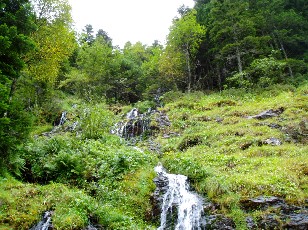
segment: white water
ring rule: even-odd
[[[30,229],[31,230],[48,230],[51,225],[51,221],[52,211],[46,211],[44,214],[43,219],[35,226]]]
[[[175,230],[201,230],[200,221],[203,211],[203,203],[201,198],[197,195],[188,190],[187,177],[183,175],[167,174],[161,164],[155,168],[156,173],[165,177],[168,178],[168,188],[167,192],[163,196],[163,200],[160,226],[157,230],[164,230],[167,226],[167,216],[173,213],[172,207],[177,207],[178,215],[177,222],[175,226]]]
[[[130,140],[135,138],[139,135],[141,140],[142,138],[142,134],[149,130],[150,130],[150,122],[151,110],[147,113],[143,114],[139,113],[138,109],[134,108],[131,111],[126,114],[126,120],[117,123],[111,131],[112,134],[115,134],[127,140]]]
[[[61,117],[59,122],[59,126],[63,125],[65,123],[66,119],[67,112],[65,110],[63,113],[62,111]]]
[[[48,230],[49,227],[51,223],[51,213],[50,212],[46,212],[44,218],[46,218],[46,221],[42,226],[41,230]]]

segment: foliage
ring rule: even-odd
[[[29,184],[23,184],[11,178],[1,178],[0,188],[1,186],[0,198],[2,205],[1,204],[0,221],[0,226],[8,229],[12,228],[25,229],[29,229],[35,225],[40,220],[43,213],[47,210],[53,210],[53,224],[56,229],[71,229],[82,228],[88,224],[88,216],[96,211],[98,205],[94,199],[79,190],[71,189],[64,185],[52,183],[46,186],[33,185]]]
[[[301,1],[294,4],[288,1],[279,0],[273,1],[266,0],[262,1],[250,1],[246,0],[226,1],[205,1],[201,0],[196,2],[197,18],[199,23],[207,28],[205,39],[204,38],[197,57],[200,62],[198,70],[199,76],[202,80],[203,87],[216,88],[222,88],[223,85],[241,87],[249,87],[258,84],[265,86],[274,82],[278,83],[289,82],[290,79],[294,79],[297,74],[304,74],[288,63],[289,59],[303,60],[307,49],[307,17],[305,3]],[[268,69],[270,76],[266,76],[258,71],[257,65],[263,65],[260,63],[268,64],[272,67],[277,66],[278,70]],[[281,64],[286,65],[281,69]],[[272,79],[273,74],[277,75]]]
[[[60,229],[75,228],[79,229],[86,226],[89,218],[97,224],[110,229],[152,229],[150,224],[151,206],[149,199],[154,188],[153,179],[155,175],[154,170],[148,170],[149,165],[153,168],[157,161],[155,156],[148,152],[137,151],[135,148],[123,145],[119,138],[109,134],[106,134],[97,140],[91,139],[83,140],[70,135],[57,135],[51,138],[45,137],[40,137],[32,142],[28,142],[23,150],[23,157],[26,163],[23,174],[23,179],[32,182],[47,184],[43,186],[38,186],[22,184],[20,185],[29,187],[33,190],[45,190],[49,193],[40,192],[30,197],[22,189],[16,197],[32,204],[24,207],[35,211],[36,215],[25,216],[23,225],[28,226],[38,220],[41,212],[47,209],[54,209],[53,223]],[[20,223],[11,216],[15,213],[30,211],[17,209],[15,205],[20,201],[16,200],[6,206],[7,210],[3,214],[7,223],[12,227]],[[76,187],[85,191],[89,196],[76,189],[63,190],[64,184]],[[61,187],[62,194],[58,198],[57,187]],[[10,194],[15,194],[13,189],[4,189]],[[7,202],[0,194],[0,201]],[[62,184],[50,184],[51,181]]]
[[[74,33],[70,28],[71,24],[70,6],[68,4],[67,0],[45,0],[43,1],[34,1],[34,6],[36,14],[36,24],[38,25],[38,29],[33,33],[31,37],[35,42],[37,46],[35,51],[27,55],[25,59],[28,64],[27,73],[32,79],[49,84],[54,84],[56,81],[60,71],[61,63],[71,55],[74,50],[76,45]]]
[[[196,22],[196,10],[191,10],[186,13],[179,19],[175,19],[172,26],[171,26],[167,41],[167,46],[163,57],[161,61],[161,70],[167,77],[171,76],[176,78],[172,81],[179,82],[184,81],[186,86],[189,92],[196,83],[196,80],[194,75],[196,63],[196,54],[205,33],[205,28]]]
[[[1,42],[0,51],[0,151],[1,155],[0,166],[0,174],[8,167],[14,172],[18,173],[17,168],[21,167],[22,162],[20,162],[17,149],[19,144],[26,138],[29,131],[29,126],[31,125],[30,118],[23,110],[23,105],[13,96],[16,88],[16,82],[20,75],[20,73],[25,64],[21,57],[34,48],[33,41],[28,37],[35,27],[33,23],[33,16],[31,13],[29,5],[26,1],[13,1],[14,5],[9,1],[3,0],[0,4],[0,44]]]
[[[83,113],[80,117],[80,126],[82,130],[82,137],[85,139],[98,139],[105,135],[103,134],[109,133],[110,129],[115,122],[116,121],[112,118],[113,114],[112,112],[108,111],[105,104],[96,104],[92,106],[87,108],[83,108]]]

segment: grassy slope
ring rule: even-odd
[[[162,132],[156,140],[161,143],[163,152],[162,161],[166,168],[174,173],[180,173],[188,176],[194,188],[201,194],[220,204],[223,212],[233,217],[240,229],[245,215],[239,208],[240,199],[262,195],[276,195],[284,198],[289,202],[302,204],[308,196],[308,151],[300,124],[302,120],[307,119],[308,89],[307,85],[298,89],[286,88],[281,89],[275,88],[257,93],[247,93],[240,90],[232,90],[208,95],[197,93],[186,95],[178,93],[170,93],[164,96],[165,109],[173,125],[163,132],[177,132],[182,135],[164,139]],[[107,229],[156,229],[151,222],[151,211],[150,196],[154,188],[153,179],[155,175],[152,169],[158,160],[156,155],[147,151],[137,154],[133,147],[127,146],[116,137],[109,134],[109,127],[116,122],[104,105],[82,105],[78,102],[68,100],[66,108],[72,121],[78,117],[83,131],[81,136],[61,133],[53,138],[40,137],[26,145],[22,150],[25,158],[32,166],[32,178],[38,182],[54,181],[45,185],[22,183],[10,177],[0,179],[0,229],[28,229],[39,220],[43,211],[50,209],[54,210],[53,223],[56,229],[80,229],[88,224],[89,216]],[[276,109],[283,106],[286,110],[278,117],[263,120],[247,119],[244,116],[253,115],[268,109]],[[278,138],[284,143],[280,146],[263,145],[262,141],[272,137]],[[284,129],[274,129],[266,126],[271,123],[280,124]],[[72,109],[70,105],[79,103],[76,109]],[[295,143],[293,137],[298,138],[301,142]]]
[[[105,229],[156,229],[150,222],[151,212],[150,196],[155,187],[153,180],[155,173],[148,168],[153,168],[157,163],[157,156],[148,151],[138,152],[132,146],[128,146],[118,137],[109,133],[111,127],[116,120],[113,114],[107,108],[105,104],[85,104],[68,98],[63,104],[69,104],[62,108],[68,112],[68,120],[63,127],[59,128],[59,133],[50,137],[42,136],[37,136],[22,147],[20,151],[25,162],[24,169],[24,179],[35,182],[36,183],[22,183],[9,176],[0,179],[0,229],[28,229],[40,220],[43,212],[49,210],[54,210],[52,219],[55,229],[81,229],[88,225],[90,217],[92,223],[100,224]],[[75,121],[78,121],[79,127],[76,133],[61,132]],[[42,130],[47,131],[46,126],[42,126],[32,133],[39,134]]]
[[[171,172],[184,174],[188,176],[193,186],[199,193],[203,194],[221,206],[223,212],[233,217],[238,227],[243,226],[245,214],[240,210],[240,200],[261,195],[270,196],[278,196],[286,199],[289,203],[303,204],[308,197],[308,159],[307,130],[304,130],[303,123],[307,128],[308,116],[308,86],[305,85],[297,89],[279,86],[253,93],[246,93],[240,90],[232,90],[206,95],[202,93],[195,93],[187,95],[177,94],[165,95],[166,104],[165,109],[172,123],[171,131],[181,133],[180,137],[164,138],[162,134],[158,139],[163,147],[164,155],[162,159],[163,163]],[[263,120],[247,119],[247,116],[255,115],[269,109],[277,109],[282,107],[286,110],[279,116]],[[267,138],[278,138],[283,145],[275,146],[263,143]],[[278,124],[282,128],[270,128],[269,124]]]

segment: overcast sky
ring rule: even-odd
[[[119,45],[122,49],[125,42],[130,41],[133,43],[140,41],[144,44],[151,45],[154,40],[159,40],[163,45],[173,19],[177,14],[177,9],[182,5],[193,7],[195,1],[191,0],[69,0],[72,7],[72,15],[75,22],[75,27],[77,31],[82,31],[86,24],[90,24],[93,26],[95,33],[99,28],[105,30],[113,40],[113,45]]]

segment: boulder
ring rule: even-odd
[[[257,119],[261,120],[273,117],[276,117],[283,113],[285,109],[282,107],[276,110],[270,109],[262,112],[256,115],[246,117],[249,119]]]

